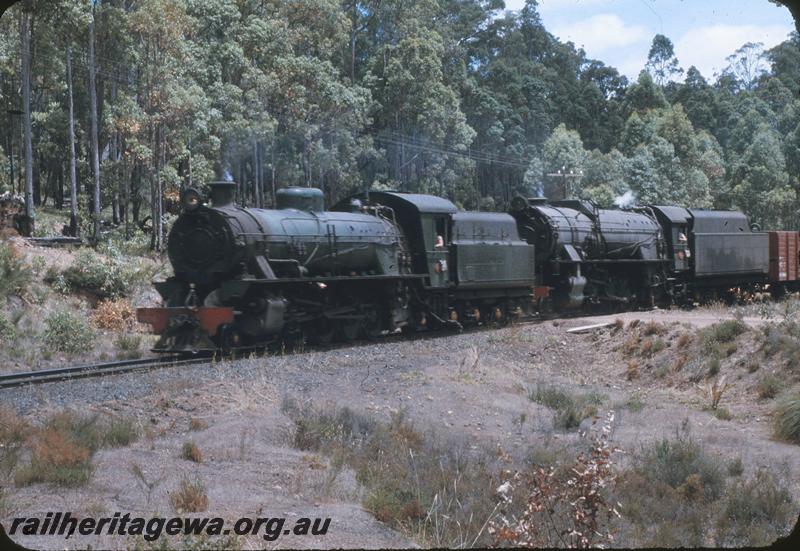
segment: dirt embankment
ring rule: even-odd
[[[478,457],[506,455],[519,464],[537,456],[541,461],[568,456],[580,448],[593,418],[614,409],[613,444],[629,452],[620,457],[620,466],[629,465],[634,453],[689,426],[693,440],[720,466],[740,461],[745,477],[763,467],[788,472],[782,480],[796,498],[800,497],[798,446],[773,438],[772,411],[777,396],[799,383],[788,356],[790,349],[764,350],[769,334],[732,321],[724,330],[697,327],[690,322],[699,314],[661,313],[660,322],[632,321],[649,317],[640,313],[625,314],[628,321],[584,335],[568,334],[565,329],[598,321],[590,318],[532,324],[434,338],[369,344],[329,351],[260,358],[173,371],[169,370],[6,392],[3,402],[27,415],[33,423],[66,407],[113,417],[133,418],[140,429],[138,440],[121,449],[101,448],[93,456],[93,474],[85,485],[65,491],[57,485],[4,483],[3,519],[63,508],[85,515],[116,512],[169,513],[174,509],[172,497],[185,477],[201,480],[208,497],[208,515],[233,519],[242,516],[332,517],[330,533],[321,538],[287,536],[275,545],[295,547],[390,547],[432,542],[416,532],[392,530],[364,509],[372,492],[354,458],[337,465],[339,454],[297,449],[297,420],[286,410],[287,399],[303,407],[334,410],[342,407],[387,424],[400,412],[417,433]],[[93,537],[71,540],[68,545],[101,547],[130,545],[130,541]],[[726,387],[716,404],[712,404],[712,385],[724,375]],[[21,538],[19,542],[36,547],[64,544],[40,538]],[[188,460],[183,450],[189,441],[197,447],[202,462]],[[780,377],[781,387],[772,394],[764,382],[770,375]],[[242,546],[264,546],[263,539],[241,540]]]

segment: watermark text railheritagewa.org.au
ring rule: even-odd
[[[98,535],[142,536],[146,541],[153,541],[164,535],[175,536],[182,535],[189,536],[260,535],[265,541],[273,541],[284,535],[325,535],[330,527],[331,518],[299,518],[292,523],[287,523],[287,519],[282,517],[264,518],[241,517],[231,524],[218,517],[153,517],[147,518],[117,512],[112,516],[94,518],[90,517],[76,518],[69,512],[49,512],[43,517],[19,517],[11,519],[8,535],[43,536],[59,536],[67,539],[76,534],[85,536]]]

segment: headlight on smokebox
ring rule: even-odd
[[[181,200],[181,205],[185,211],[191,212],[197,209],[202,203],[202,198],[200,194],[197,190],[192,188],[188,188],[182,193]]]

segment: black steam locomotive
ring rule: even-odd
[[[434,327],[503,322],[547,310],[588,307],[634,307],[693,300],[705,294],[723,292],[734,287],[769,287],[773,292],[798,289],[798,232],[754,232],[740,212],[707,211],[657,205],[627,211],[600,209],[590,202],[515,198],[509,214],[459,211],[450,201],[434,196],[392,192],[371,192],[354,196],[324,210],[322,191],[312,188],[290,188],[278,191],[276,210],[243,208],[234,204],[235,183],[212,183],[211,206],[206,206],[197,192],[189,189],[182,196],[183,211],[169,234],[168,252],[175,276],[155,285],[165,302],[162,308],[139,308],[138,317],[160,335],[156,351],[199,351],[255,346],[272,340],[303,337],[319,344],[335,339],[349,340],[398,330],[417,331]]]

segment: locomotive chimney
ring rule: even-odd
[[[236,189],[237,187],[234,181],[216,181],[210,183],[211,193],[210,197],[213,207],[223,207],[232,204],[234,201]]]

